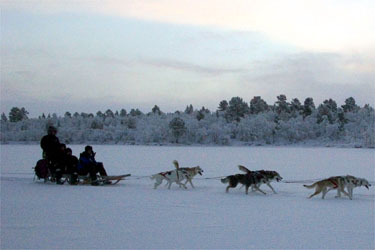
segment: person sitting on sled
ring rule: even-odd
[[[61,145],[59,140],[57,136],[56,137],[57,131],[57,129],[53,126],[49,126],[47,131],[47,135],[46,135],[42,137],[40,145],[43,150],[43,158],[47,160],[48,169],[53,176],[56,177],[56,175],[61,177],[62,171],[59,162],[61,154]]]
[[[78,167],[79,161],[77,157],[73,155],[72,154],[72,149],[70,148],[66,148],[65,153],[66,153],[65,160],[65,166],[64,173],[68,174],[71,176],[70,180],[70,184],[72,185],[76,185],[78,181]]]
[[[85,151],[80,154],[80,156],[78,168],[78,174],[81,175],[85,175],[89,174],[91,179],[91,185],[95,185],[95,186],[99,185],[96,174],[98,173],[102,176],[107,176],[107,174],[102,162],[98,162],[94,159],[96,154],[93,150],[92,146],[87,146],[85,147]],[[111,184],[111,181],[105,181],[104,184]]]

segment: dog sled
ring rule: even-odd
[[[103,176],[97,175],[97,177],[96,181],[97,181],[99,185],[114,185],[125,179],[127,177],[131,176],[131,174],[125,174],[123,175],[117,175]],[[89,175],[84,176],[80,175],[78,175],[77,180],[77,184],[91,184],[91,179]],[[71,183],[71,175],[64,174],[62,178],[65,179],[62,181],[69,183]]]
[[[36,165],[33,169],[35,174],[34,177],[34,181],[41,180],[45,182],[49,182],[53,183],[56,182],[56,177],[50,172],[48,168],[48,164],[46,160],[43,159],[38,161]],[[117,175],[103,176],[97,175],[97,180],[96,180],[99,185],[106,185],[110,184],[113,185],[118,183],[123,180],[127,177],[131,176],[131,174],[124,174],[122,175]],[[78,175],[74,184],[91,184],[91,179],[89,175]],[[61,184],[67,183],[72,184],[72,179],[73,181],[72,175],[68,174],[63,174],[61,178]]]
[[[97,181],[99,185],[114,185],[126,179],[126,177],[128,177],[132,175],[130,174],[125,174],[121,175],[117,175],[103,176],[97,175]],[[78,175],[75,184],[80,185],[87,185],[91,184],[91,179],[89,175]],[[43,178],[39,178],[36,174],[33,181],[39,180],[43,180],[46,184],[46,182],[50,182],[52,183],[56,182],[56,179],[53,175],[49,174]],[[61,180],[62,184],[67,183],[71,183],[72,181],[72,176],[68,174],[63,174]]]

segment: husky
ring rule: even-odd
[[[200,167],[201,166],[192,167],[188,167],[180,168],[177,160],[174,160],[173,163],[177,171],[178,170],[186,171],[187,175],[186,176],[186,180],[185,185],[189,182],[193,189],[194,188],[195,188],[192,182],[192,180],[197,174],[202,175],[203,171],[204,172]]]
[[[340,179],[341,177],[344,182],[344,188],[346,187],[348,192],[351,197],[353,197],[353,190],[354,188],[363,186],[367,188],[368,190],[371,185],[366,179],[362,178],[355,177],[350,175],[345,175],[347,176],[338,176]],[[337,189],[337,194],[336,198],[341,197],[341,190]]]
[[[283,179],[278,172],[274,171],[262,170],[259,170],[255,171],[251,171],[262,175],[266,177],[267,181],[265,184],[276,194],[276,192],[272,186],[269,184],[273,181],[279,182]],[[263,184],[261,183],[259,183],[259,186]]]
[[[339,190],[351,199],[353,199],[352,198],[349,193],[347,193],[344,189],[345,185],[345,180],[339,176],[335,176],[337,177],[332,177],[319,181],[316,182],[311,185],[302,185],[305,187],[311,189],[315,187],[315,192],[307,198],[311,198],[314,196],[320,194],[318,193],[322,193],[322,199],[324,199],[327,192],[333,189],[337,189]]]
[[[226,189],[227,194],[228,193],[230,188],[235,188],[238,184],[239,183],[243,184],[246,188],[246,194],[248,194],[248,190],[250,186],[262,193],[267,194],[257,186],[261,183],[267,184],[267,180],[265,176],[249,170],[245,167],[240,165],[241,166],[238,166],[240,170],[245,172],[247,174],[241,174],[231,175],[226,177],[220,180],[223,184],[228,183],[228,185]]]
[[[186,179],[188,179],[188,172],[184,170],[176,169],[177,170],[166,171],[168,172],[163,172],[153,175],[149,178],[153,179],[151,180],[155,179],[154,189],[156,189],[161,183],[162,185],[163,180],[166,180],[167,182],[168,188],[169,190],[171,186],[173,182],[174,182],[180,186],[181,187],[185,187],[183,188],[187,189],[186,185],[181,182],[182,181]]]

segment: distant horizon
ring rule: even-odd
[[[106,108],[92,111],[76,110],[67,110],[60,113],[58,112],[43,112],[39,114],[34,115],[33,110],[29,110],[27,107],[15,106],[13,107],[21,108],[25,108],[26,111],[29,112],[28,118],[32,119],[33,118],[38,118],[44,114],[46,116],[55,114],[59,117],[63,117],[66,112],[70,112],[72,115],[76,112],[80,114],[83,113],[96,115],[96,113],[100,111],[104,113],[108,110],[114,111],[114,114],[117,110],[119,112],[123,109],[125,109],[128,115],[132,109],[136,110],[140,110],[142,113],[146,114],[152,112],[152,109],[155,105],[158,106],[163,113],[173,113],[178,111],[180,112],[184,112],[187,106],[193,105],[194,110],[199,110],[203,107],[215,113],[218,108],[221,101],[225,100],[229,102],[231,98],[220,100],[214,109],[204,105],[202,106],[197,106],[192,103],[184,105],[181,109],[169,110],[164,110],[159,104],[155,104],[148,109],[142,109],[138,107],[133,107],[125,108],[127,107],[111,108]],[[337,101],[332,98],[328,98],[318,103],[312,96],[316,108],[326,100],[331,99],[336,102],[338,108],[345,104],[345,100],[348,98],[353,97],[356,102],[356,105],[362,108],[366,105],[370,105],[370,107],[374,108],[374,105],[370,103],[359,104],[354,96],[349,96],[342,101],[342,103]],[[271,103],[261,97],[269,106],[273,106],[277,100],[276,96],[274,102]],[[242,98],[244,102],[248,103],[250,106],[250,102],[252,98],[256,97],[256,96],[253,97],[248,101],[239,95],[238,97]],[[301,102],[301,105],[303,105],[306,98],[311,98],[307,97],[303,99],[296,98]],[[287,102],[290,103],[294,98],[288,98],[287,96]],[[8,112],[2,112],[8,117],[11,107]]]

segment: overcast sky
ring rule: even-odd
[[[375,1],[369,0],[294,0],[135,0],[106,1],[96,0],[50,0],[28,1],[6,0],[0,2],[1,12],[1,111],[7,114],[12,107],[25,107],[33,118],[45,113],[91,112],[137,108],[148,113],[156,103],[165,113],[183,109],[191,103],[196,109],[204,106],[212,111],[216,110],[220,101],[239,96],[248,102],[255,96],[261,96],[269,105],[275,102],[278,95],[285,94],[289,101],[296,97],[302,102],[312,96],[316,105],[331,97],[341,106],[347,97],[353,96],[360,106],[367,104],[375,105]]]

